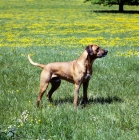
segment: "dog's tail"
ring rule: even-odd
[[[43,68],[44,68],[45,65],[33,62],[31,58],[30,57],[29,53],[28,55],[28,59],[31,64],[35,66],[37,66]]]

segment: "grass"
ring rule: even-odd
[[[107,13],[91,12],[94,10],[105,9],[109,7],[98,6],[94,6],[89,3],[84,3],[78,0],[63,0],[55,1],[39,0],[41,1],[33,0],[20,1],[0,0],[0,28],[1,32],[0,43],[0,80],[1,78],[0,91],[0,139],[31,139],[70,140],[126,140],[139,140],[139,130],[139,78],[138,74],[139,68],[139,48],[138,44],[139,40],[139,14],[133,14]],[[73,90],[74,86],[66,81],[62,81],[61,87],[57,90],[53,96],[54,103],[50,104],[44,95],[43,99],[41,103],[41,108],[37,109],[35,104],[39,88],[39,78],[41,69],[30,65],[27,59],[27,54],[31,53],[33,60],[37,62],[46,63],[57,61],[69,61],[73,59],[77,59],[84,49],[89,43],[95,43],[110,51],[105,58],[96,60],[93,66],[94,73],[90,82],[88,90],[89,103],[83,110],[80,104],[77,110],[73,110]],[[117,7],[113,6],[109,9],[114,11]],[[80,92],[80,101],[82,97],[82,86]],[[126,5],[127,11],[133,8]],[[134,10],[139,10],[137,6]]]

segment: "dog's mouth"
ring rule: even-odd
[[[101,54],[98,54],[97,57],[100,58],[105,57],[107,55],[108,51],[107,50],[103,50],[105,51]]]

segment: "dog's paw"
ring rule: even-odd
[[[85,100],[84,98],[83,100],[81,100],[80,104],[83,105],[84,103],[84,105],[88,103],[88,99]]]

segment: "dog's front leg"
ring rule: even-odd
[[[75,84],[74,95],[74,109],[78,108],[77,107],[78,101],[78,96],[79,92],[80,84]]]
[[[81,103],[81,104],[85,104],[83,105],[85,106],[88,100],[87,93],[88,86],[89,84],[89,80],[87,80],[87,81],[83,83],[83,99]]]

